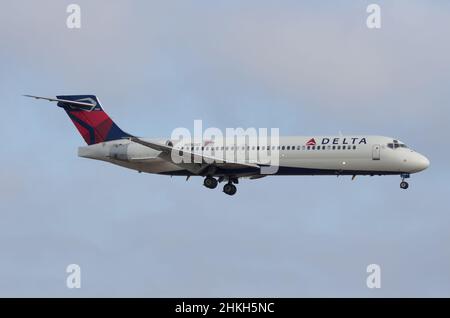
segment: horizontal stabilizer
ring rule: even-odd
[[[81,109],[89,111],[93,109],[97,104],[70,100],[54,98],[45,97],[30,95],[23,95],[23,96],[32,98],[45,100],[53,102],[59,102],[67,104],[73,107],[81,108]]]

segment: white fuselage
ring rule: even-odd
[[[280,137],[277,145],[269,144],[269,152],[266,146],[257,147],[232,139],[219,142],[187,143],[157,139],[142,139],[166,144],[170,143],[177,149],[211,157],[222,159],[238,158],[243,162],[254,163],[258,161],[248,153],[264,153],[277,156],[275,175],[372,175],[405,174],[418,172],[427,168],[430,163],[426,157],[412,150],[393,138],[380,136],[295,136],[291,137]],[[128,168],[143,172],[173,175],[194,175],[191,171],[160,157],[161,152],[128,140],[124,139],[105,142],[79,148],[79,156],[94,159],[107,161]],[[239,169],[229,167],[217,169],[208,173],[213,176],[233,176],[237,177],[248,176],[255,177],[261,175],[260,171],[251,168]]]

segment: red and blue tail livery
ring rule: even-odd
[[[61,95],[56,97],[58,106],[64,109],[88,145],[90,145],[102,142],[131,137],[130,135],[119,128],[102,108],[100,102],[96,96],[92,95]]]

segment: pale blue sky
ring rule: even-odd
[[[382,29],[369,31],[365,25],[367,1],[226,1],[7,1],[2,1],[0,13],[0,88],[1,104],[0,131],[4,143],[0,163],[0,296],[137,296],[142,297],[289,296],[450,296],[450,225],[448,185],[448,126],[450,98],[450,3],[442,1],[381,1]],[[20,94],[51,96],[62,94],[96,94],[115,121],[125,130],[141,136],[169,136],[175,127],[193,128],[194,119],[202,119],[206,127],[279,127],[281,135],[378,134],[396,137],[430,158],[431,168],[412,177],[408,191],[399,189],[400,177],[361,177],[352,182],[349,177],[275,177],[242,181],[234,198],[203,187],[201,178],[185,179],[143,174],[106,164],[77,157],[77,147],[84,143],[65,113],[53,104],[25,99]],[[65,25],[67,4],[75,2],[82,6],[82,29],[69,31]],[[365,284],[367,264],[380,263],[382,270],[382,289],[369,291]],[[69,291],[65,286],[67,264],[78,263],[82,270],[82,289]]]

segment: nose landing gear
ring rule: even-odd
[[[400,188],[405,190],[408,189],[409,185],[408,182],[404,181],[411,176],[408,174],[402,174],[400,175],[402,179],[402,180],[400,184]]]

